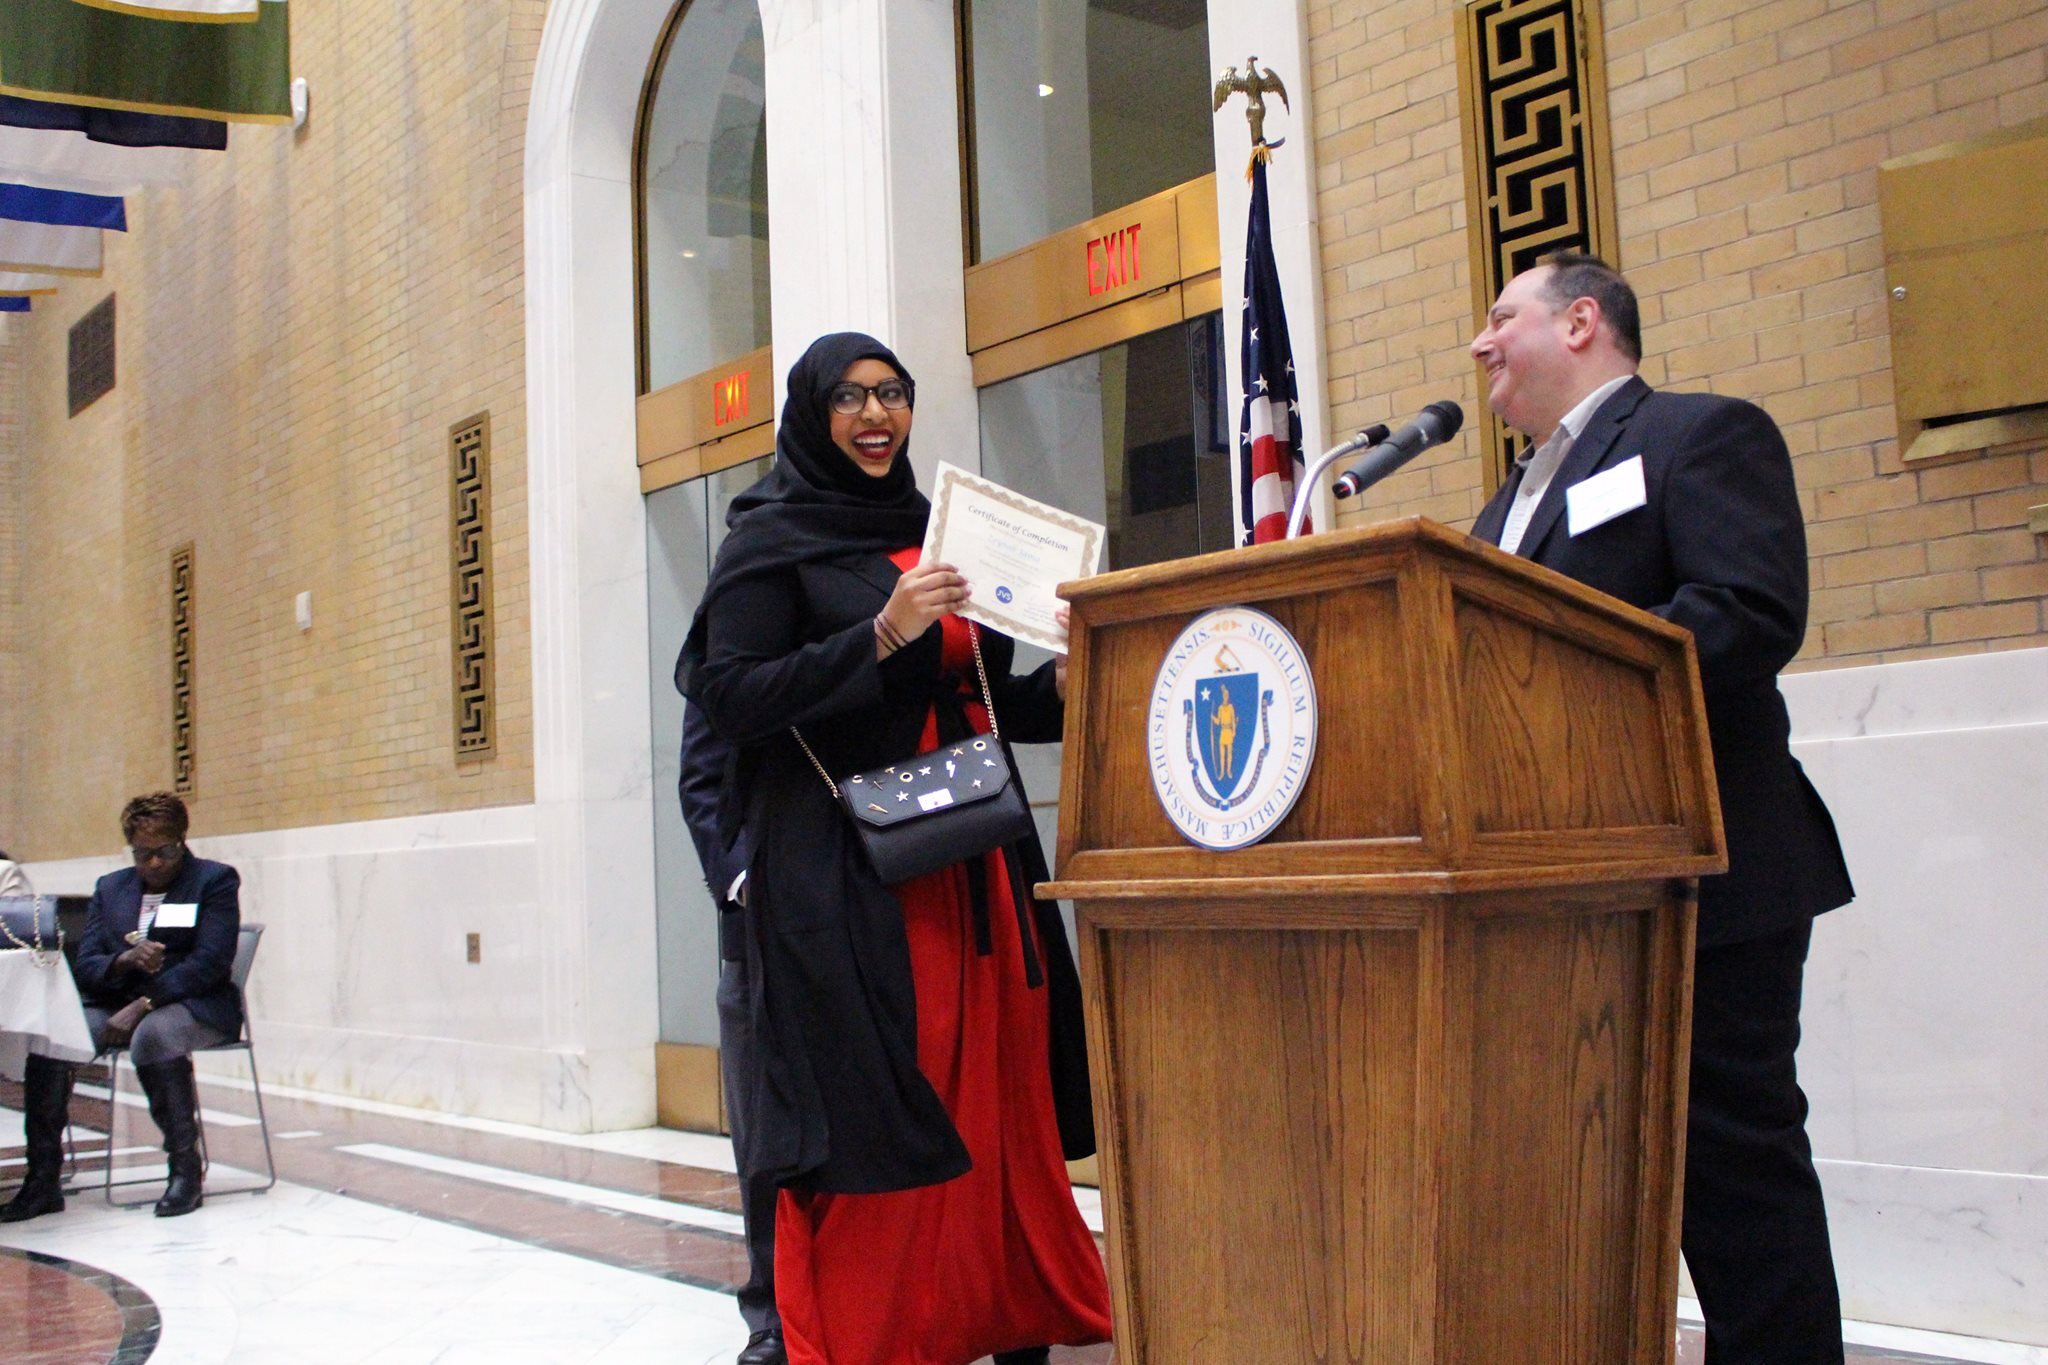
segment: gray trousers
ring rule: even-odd
[[[745,1108],[743,1088],[735,1082],[759,1067],[759,1050],[750,1021],[750,992],[748,969],[745,960],[725,960],[722,965],[716,1000],[719,1018],[721,1064],[724,1075],[728,1123],[737,1151],[755,1117]],[[774,1243],[777,1190],[772,1181],[740,1172],[744,1232],[748,1261],[748,1278],[737,1294],[740,1313],[750,1332],[781,1328],[774,1292]]]
[[[186,1057],[193,1051],[228,1041],[226,1035],[194,1018],[186,1004],[174,1003],[154,1009],[142,1018],[127,1043],[130,1060],[138,1068]],[[84,1011],[96,1050],[103,1051],[107,1045],[106,1026],[114,1011],[87,1005]]]

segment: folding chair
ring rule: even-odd
[[[265,1153],[266,1177],[264,1183],[221,1190],[206,1188],[204,1194],[261,1193],[273,1187],[277,1179],[258,1072],[253,1053],[252,1026],[246,1000],[246,986],[264,925],[244,922],[241,926],[230,976],[241,1006],[242,1026],[239,1037],[196,1052],[242,1051],[247,1055]],[[109,1107],[108,1155],[103,1180],[103,1194],[108,1204],[120,1207],[134,1207],[150,1200],[117,1200],[111,1191],[117,1187],[138,1184],[161,1184],[163,1179],[156,1176],[118,1181],[113,1180],[113,1156],[120,1096],[119,1059],[128,1049],[117,1045],[103,1053],[108,1067]],[[197,1124],[202,1165],[202,1182],[210,1166],[202,1111]]]

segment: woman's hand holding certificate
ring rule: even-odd
[[[953,566],[974,590],[958,614],[1019,639],[1064,654],[1067,632],[1057,614],[1062,604],[1055,591],[1059,582],[1091,576],[1097,571],[1106,528],[1014,492],[944,462],[938,468],[923,556],[925,562],[942,561]]]

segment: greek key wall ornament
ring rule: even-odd
[[[1475,333],[1504,284],[1554,250],[1586,250],[1620,267],[1599,0],[1463,0],[1458,31]],[[1521,442],[1495,417],[1482,425],[1487,458],[1485,489],[1498,487]]]
[[[487,757],[493,752],[495,735],[489,462],[490,418],[486,411],[450,427],[451,473],[451,584],[453,739],[457,760]]]
[[[196,751],[194,670],[195,658],[194,607],[194,545],[189,543],[172,551],[170,560],[172,749],[173,791],[186,797],[196,792]]]
[[[1289,632],[1273,617],[1249,607],[1228,607],[1209,611],[1189,624],[1169,648],[1155,680],[1147,713],[1147,752],[1154,788],[1169,819],[1191,843],[1218,851],[1242,848],[1265,838],[1284,819],[1301,792],[1314,756],[1318,717],[1316,692],[1305,654]]]

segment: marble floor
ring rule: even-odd
[[[266,1090],[279,1183],[264,1195],[221,1192],[260,1179],[262,1146],[247,1086],[206,1082],[202,1096],[212,1160],[204,1209],[173,1221],[103,1203],[98,1182],[110,1158],[118,1178],[160,1173],[162,1159],[147,1115],[124,1093],[109,1157],[107,1090],[84,1082],[73,1105],[80,1158],[66,1212],[0,1229],[0,1360],[13,1365],[165,1365],[461,1362],[703,1365],[730,1361],[746,1340],[730,1294],[743,1270],[730,1148],[719,1139],[655,1130],[585,1138]],[[1905,1361],[2048,1365],[2048,1350],[1847,1323],[1851,1365]],[[19,1086],[0,1081],[0,1198],[21,1178]],[[1680,1365],[1698,1365],[1702,1343],[1681,1304]],[[1109,1365],[1108,1346],[1053,1352],[1060,1365]],[[1093,1191],[1078,1191],[1085,1218],[1101,1227]]]

